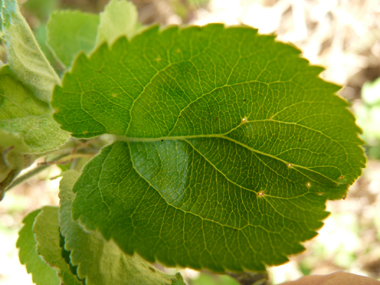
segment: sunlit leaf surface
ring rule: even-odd
[[[132,39],[121,38],[110,48],[104,44],[88,58],[84,55],[78,57],[71,72],[64,76],[63,85],[55,89],[53,105],[56,110],[55,118],[63,128],[79,138],[87,138],[107,133],[115,135],[121,140],[107,147],[85,167],[73,190],[77,194],[72,206],[74,220],[78,219],[89,229],[99,229],[106,239],[112,238],[127,253],[137,252],[149,261],[158,261],[171,266],[188,266],[196,269],[207,268],[217,272],[250,270],[261,271],[267,266],[286,262],[288,255],[300,252],[303,248],[299,242],[312,238],[328,213],[324,211],[326,199],[339,199],[346,193],[348,187],[360,174],[365,161],[353,115],[346,109],[347,103],[333,94],[340,88],[317,77],[322,68],[310,66],[294,47],[273,41],[275,37],[258,35],[256,30],[245,27],[226,28],[221,25],[209,25],[204,27],[170,28],[160,32],[155,26]]]

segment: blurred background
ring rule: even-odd
[[[275,284],[296,279],[307,274],[327,274],[341,270],[380,279],[380,100],[380,39],[380,0],[374,0],[133,0],[139,12],[139,18],[142,24],[158,23],[162,25],[185,24],[203,25],[214,22],[220,22],[229,25],[247,25],[257,28],[261,34],[276,34],[279,41],[291,43],[303,51],[303,56],[313,64],[324,66],[327,70],[320,74],[322,78],[344,87],[338,93],[350,103],[350,108],[357,118],[357,123],[363,131],[362,137],[365,142],[365,151],[367,155],[367,166],[362,175],[350,189],[345,200],[327,202],[327,210],[331,212],[317,238],[305,243],[306,251],[290,258],[290,262],[280,266],[269,269],[271,281]],[[27,213],[44,205],[57,205],[60,168],[52,166],[34,178],[8,192],[0,205],[0,284],[32,284],[31,278],[19,262],[15,245],[18,232]],[[32,28],[46,55],[54,64],[55,60],[46,45],[46,24],[52,11],[56,9],[78,9],[83,11],[97,13],[102,11],[108,0],[25,0],[19,1],[24,15]],[[237,285],[230,276],[216,276],[206,272],[201,272],[185,269],[182,273],[189,285]],[[58,62],[56,68],[60,68]]]

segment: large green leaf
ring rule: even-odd
[[[89,52],[94,48],[97,35],[97,31],[99,23],[99,16],[94,14],[85,13],[77,11],[57,11],[51,14],[50,19],[47,25],[48,33],[48,44],[52,49],[59,60],[66,66],[70,66],[72,61],[77,54],[82,51]]]
[[[59,78],[49,63],[39,47],[35,38],[26,21],[20,13],[16,0],[2,0],[2,11],[1,15],[2,21],[3,37],[6,43],[7,61],[10,68],[21,82],[31,89],[35,96],[46,103],[50,103],[53,87],[60,82]]]
[[[36,218],[33,227],[33,231],[37,244],[37,253],[43,258],[47,264],[56,269],[63,285],[78,285],[82,284],[72,272],[69,265],[62,256],[62,249],[60,246],[60,233],[58,223],[58,207],[44,206]]]
[[[60,185],[60,203],[61,205],[59,213],[62,234],[65,236],[65,248],[72,252],[70,257],[72,265],[78,265],[78,273],[79,277],[86,280],[86,285],[97,284],[101,285],[106,284],[141,284],[145,285],[152,284],[171,284],[180,277],[165,274],[156,269],[152,266],[136,255],[132,256],[127,255],[111,240],[106,242],[98,232],[87,233],[76,222],[72,220],[71,213],[71,204],[75,197],[72,191],[73,186],[79,175],[77,171],[69,171],[65,173]]]
[[[23,219],[24,227],[20,230],[18,239],[16,245],[19,249],[19,255],[20,263],[25,265],[28,273],[32,274],[32,279],[35,284],[40,285],[51,285],[60,284],[60,280],[58,276],[56,271],[44,262],[38,254],[36,249],[37,243],[34,236],[32,230],[35,219],[41,210],[40,209],[30,213]]]
[[[317,78],[322,68],[310,66],[295,48],[275,41],[273,36],[261,36],[253,29],[246,27],[225,28],[221,25],[209,25],[204,27],[170,28],[160,32],[156,26],[129,41],[122,37],[110,48],[104,44],[88,58],[84,54],[78,57],[71,72],[64,75],[63,86],[55,89],[53,104],[57,111],[55,119],[76,137],[85,138],[107,133],[116,135],[121,141],[108,146],[85,167],[73,190],[77,194],[72,206],[74,220],[78,219],[89,229],[99,229],[107,240],[111,238],[127,253],[137,252],[148,261],[158,260],[168,265],[188,266],[197,269],[206,268],[216,271],[264,270],[266,266],[286,262],[288,255],[300,252],[304,248],[299,243],[313,237],[327,215],[325,200],[341,198],[346,192],[348,187],[360,174],[365,161],[353,115],[346,109],[347,103],[333,93],[340,88]]]

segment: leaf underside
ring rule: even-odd
[[[56,87],[53,97],[53,106],[56,110],[55,118],[63,128],[79,138],[87,138],[107,133],[116,135],[119,141],[107,147],[85,167],[73,190],[77,194],[72,206],[74,220],[78,219],[89,229],[98,229],[107,240],[111,238],[127,253],[137,252],[148,261],[159,261],[170,266],[184,266],[197,269],[206,268],[217,272],[250,270],[263,271],[266,265],[285,263],[288,255],[302,251],[301,242],[313,237],[328,213],[324,211],[326,199],[338,199],[346,193],[348,187],[360,174],[365,161],[352,114],[346,109],[347,103],[333,94],[340,88],[317,77],[322,68],[309,65],[295,48],[275,41],[273,36],[258,35],[256,30],[246,27],[226,28],[222,25],[215,24],[203,27],[171,28],[161,31],[155,26],[132,39],[121,38],[110,48],[104,43],[89,58],[83,54],[76,59],[72,71],[64,76],[62,87]]]

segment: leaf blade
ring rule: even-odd
[[[262,263],[271,264],[286,262],[284,252],[288,254],[299,252],[303,247],[292,242],[296,236],[305,240],[315,236],[314,228],[318,228],[322,225],[320,221],[328,214],[324,210],[325,198],[313,193],[307,193],[293,199],[289,198],[290,202],[276,217],[275,210],[271,209],[270,202],[242,190],[235,194],[240,189],[230,189],[231,201],[228,193],[218,199],[219,207],[213,207],[214,199],[196,199],[195,197],[210,196],[218,187],[225,189],[221,183],[214,185],[215,181],[222,180],[220,175],[213,173],[219,179],[210,179],[209,184],[201,183],[203,177],[195,177],[191,185],[181,191],[170,191],[170,187],[180,189],[175,180],[166,180],[169,187],[164,189],[146,177],[146,173],[131,166],[133,160],[128,155],[131,148],[121,142],[105,148],[100,155],[86,166],[83,174],[75,186],[77,197],[73,205],[73,218],[79,218],[89,229],[98,228],[108,240],[111,236],[125,252],[131,254],[135,250],[146,259],[152,262],[157,259],[167,265],[171,266],[178,265],[197,269],[206,268],[222,273],[226,270],[241,271],[245,268],[257,271],[266,270]],[[278,222],[279,217],[291,209],[295,199],[299,199],[298,206],[306,209],[301,213],[293,213],[284,217],[286,221]],[[150,166],[152,178],[160,172],[169,176],[171,167],[162,167]],[[123,177],[115,177],[112,170],[117,166]],[[256,202],[259,209],[263,208],[267,213],[258,214],[254,211]],[[103,177],[97,181],[98,186],[94,186],[90,178],[99,176]],[[83,198],[91,195],[91,205],[83,202]],[[276,227],[284,227],[282,240]],[[167,148],[161,147],[164,153],[176,147],[172,145]],[[174,243],[173,247],[178,249],[173,253],[169,243]],[[233,217],[232,213],[241,213],[241,217]],[[110,176],[113,180],[113,184],[107,186]],[[248,236],[255,236],[258,238],[248,241]],[[219,253],[219,247],[228,249]],[[267,245],[276,240],[277,245]],[[277,221],[270,226],[270,220]],[[242,205],[235,204],[239,201],[243,201]],[[137,156],[142,152],[134,152]],[[128,181],[134,181],[131,186]],[[310,222],[307,218],[314,218]],[[197,189],[199,184],[202,189]],[[277,253],[274,249],[280,249]],[[109,228],[111,222],[113,227]],[[303,216],[301,220],[296,220]]]
[[[60,129],[59,124],[53,120],[51,108],[48,104],[35,97],[33,93],[18,80],[15,77],[8,66],[3,66],[0,71],[0,137],[1,135],[0,146],[1,154],[2,158],[0,162],[0,198],[2,198],[3,193],[21,170],[31,165],[36,158],[43,153],[56,149],[65,143],[69,138],[69,133]]]
[[[115,40],[122,36],[132,37],[135,33],[137,28],[137,10],[133,3],[125,0],[120,1],[116,0],[112,0],[105,6],[105,10],[100,15],[100,22],[96,42],[96,47],[106,42],[111,46]]]
[[[37,243],[33,234],[32,229],[36,216],[40,213],[40,209],[30,213],[25,217],[23,221],[24,225],[19,233],[19,237],[15,246],[20,249],[19,254],[20,263],[25,265],[28,273],[32,274],[32,279],[35,284],[40,285],[49,285],[60,284],[60,280],[58,276],[56,271],[44,262],[38,254],[36,247]]]
[[[33,231],[37,244],[37,252],[45,261],[49,265],[56,270],[63,284],[72,285],[77,285],[82,284],[75,275],[72,274],[70,267],[62,256],[62,249],[60,246],[60,235],[58,223],[58,207],[46,206],[41,209],[41,211],[37,217],[33,226]]]
[[[8,64],[11,70],[16,74],[18,79],[30,88],[37,98],[47,103],[50,103],[53,89],[55,85],[60,84],[60,80],[39,47],[35,38],[26,21],[21,14],[17,5],[17,1],[13,0],[3,0],[2,15],[3,29],[6,46]]]
[[[225,28],[221,25],[210,25],[205,27],[169,28],[160,32],[156,26],[129,41],[121,37],[110,49],[105,45],[100,46],[90,57],[80,56],[73,67],[73,71],[65,75],[62,88],[56,88],[53,104],[58,110],[54,118],[77,137],[90,137],[104,133],[113,134],[121,141],[106,148],[86,166],[74,189],[77,194],[73,204],[73,216],[91,229],[99,229],[106,239],[113,238],[124,251],[130,254],[136,251],[149,261],[158,260],[168,265],[188,266],[196,269],[205,268],[220,272],[227,270],[240,271],[244,270],[263,271],[265,266],[284,263],[289,255],[304,249],[299,243],[313,237],[328,213],[324,212],[326,199],[340,199],[360,173],[365,161],[353,115],[346,109],[348,104],[334,94],[339,88],[318,78],[321,68],[309,66],[306,60],[299,58],[299,51],[290,46],[275,42],[273,37],[257,35],[256,30],[241,27]],[[81,125],[74,121],[81,117]],[[115,175],[115,168],[122,174]]]
[[[52,49],[59,60],[68,68],[77,54],[82,51],[89,53],[94,48],[97,35],[97,31],[99,23],[99,17],[98,15],[76,11],[56,11],[51,14],[47,27],[48,31],[48,38],[47,43]],[[61,29],[64,24],[65,29]]]

